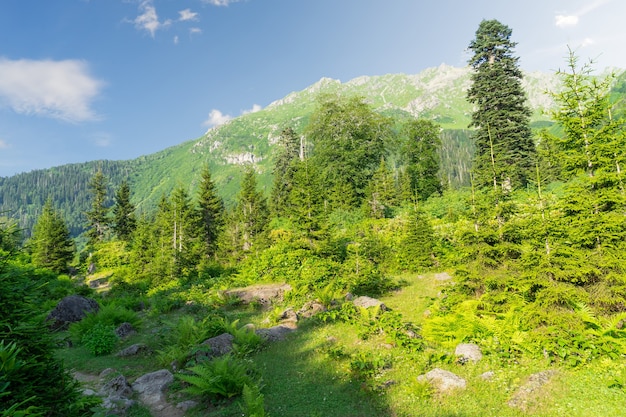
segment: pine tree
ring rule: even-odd
[[[39,217],[34,227],[30,243],[33,264],[36,266],[46,268],[58,273],[67,273],[68,265],[73,259],[75,247],[65,223],[58,212],[54,210],[51,199],[48,199],[43,207],[42,213]]]
[[[301,139],[292,128],[286,128],[281,133],[279,141],[280,149],[277,154],[273,172],[274,178],[270,201],[270,208],[273,215],[277,217],[284,216],[289,204],[289,195],[293,185],[296,162],[300,160],[302,152]]]
[[[108,218],[108,214],[109,210],[107,204],[107,179],[100,168],[91,179],[89,184],[89,188],[92,197],[91,210],[85,213],[88,221],[88,228],[87,235],[92,243],[102,242],[105,238],[109,228],[110,222]]]
[[[240,244],[240,249],[244,251],[249,251],[267,227],[269,212],[266,199],[257,188],[256,174],[253,168],[249,167],[246,171],[242,180],[241,189],[237,199],[237,204],[234,219],[236,223],[238,231],[238,237]]]
[[[523,187],[532,176],[536,158],[536,150],[531,135],[529,122],[531,114],[522,85],[522,73],[518,66],[519,58],[513,56],[513,50],[516,45],[511,39],[512,30],[496,20],[483,20],[477,29],[475,39],[470,42],[469,49],[474,53],[468,62],[474,71],[471,76],[472,84],[468,91],[468,99],[476,108],[472,115],[471,127],[475,127],[474,138],[476,148],[474,160],[474,177],[479,187],[491,187],[507,192],[511,189]]]
[[[368,187],[367,196],[364,206],[367,215],[373,218],[384,218],[389,216],[391,208],[394,205],[397,192],[392,172],[388,168],[384,158],[381,158],[380,164],[378,169],[373,176]]]
[[[402,156],[405,163],[407,175],[409,176],[412,195],[417,195],[419,199],[423,201],[435,193],[441,193],[443,189],[439,176],[440,162],[438,151],[441,145],[439,134],[440,127],[430,120],[421,120],[413,119],[403,126],[401,135],[405,141],[402,150]]]
[[[290,191],[288,202],[289,206],[288,216],[296,229],[304,233],[305,237],[311,239],[319,237],[319,233],[323,228],[324,221],[323,217],[324,211],[324,203],[320,185],[319,176],[315,168],[307,158],[306,160],[294,163],[293,185]]]
[[[127,181],[125,179],[118,189],[115,195],[115,204],[113,208],[113,214],[114,218],[112,227],[114,232],[120,240],[129,241],[136,227],[135,208],[130,201],[130,188]]]
[[[224,223],[225,210],[223,200],[218,196],[216,186],[212,180],[209,168],[206,166],[202,172],[198,193],[198,207],[199,213],[198,218],[200,225],[201,237],[206,257],[213,257],[217,249],[217,244],[219,235]]]

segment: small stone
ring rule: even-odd
[[[479,346],[475,344],[471,343],[464,343],[457,345],[455,351],[455,355],[464,363],[470,361],[475,363],[481,360],[483,356]]]
[[[426,381],[436,386],[440,391],[445,392],[455,389],[464,389],[466,386],[466,381],[457,375],[449,371],[443,370],[439,368],[435,368],[427,373],[417,377],[418,381]]]
[[[495,376],[495,372],[491,371],[489,371],[479,375],[479,378],[484,379],[482,380],[488,381],[492,380]]]
[[[187,411],[192,408],[198,405],[199,404],[195,401],[191,400],[188,400],[178,403],[176,406],[177,409],[181,409],[183,411]]]
[[[386,309],[386,307],[384,303],[377,299],[365,296],[361,296],[356,298],[353,302],[355,306],[360,307],[368,308],[373,307],[379,307],[381,311],[387,310]]]

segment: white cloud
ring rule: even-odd
[[[555,16],[555,25],[560,28],[572,26],[576,26],[579,22],[580,18],[608,2],[612,0],[596,0],[587,4],[582,8],[573,14],[565,15],[558,14],[560,15]]]
[[[224,114],[220,111],[216,109],[214,109],[209,112],[208,119],[202,124],[205,126],[212,127],[221,125],[226,123],[232,119],[232,116]]]
[[[10,148],[10,147],[9,143],[2,139],[0,139],[0,149],[6,149]]]
[[[201,34],[202,32],[201,28],[193,27],[189,29],[189,33],[192,35],[197,34]]]
[[[10,60],[0,57],[0,104],[11,109],[17,113],[42,116],[73,122],[77,122],[98,119],[97,115],[91,108],[91,103],[98,95],[103,86],[102,82],[91,77],[85,62],[78,60],[65,60],[61,61],[43,60],[39,61],[31,60]]]
[[[217,6],[227,6],[232,3],[239,1],[240,0],[202,0],[203,3],[212,5]]]
[[[179,20],[182,21],[196,21],[198,20],[197,15],[198,17],[198,12],[193,12],[192,13],[190,9],[186,9],[178,12],[180,16]]]
[[[578,24],[579,20],[579,17],[575,15],[557,15],[555,18],[555,22],[556,26],[561,28],[570,26],[574,26]]]
[[[244,110],[242,113],[242,114],[246,114],[253,113],[260,111],[262,108],[261,106],[257,104],[253,104],[253,106],[252,108],[248,110]]]
[[[152,0],[143,0],[139,5],[139,10],[143,13],[137,16],[133,22],[138,30],[147,30],[153,38],[157,30],[165,28],[171,25],[171,20],[167,20],[163,22],[159,21],[156,9],[153,4]]]
[[[175,37],[174,35],[173,42],[175,45],[179,43],[179,37],[176,35]]]

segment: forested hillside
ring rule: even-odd
[[[399,121],[414,116],[433,120],[443,128],[440,147],[441,169],[440,175],[446,185],[453,188],[469,184],[469,172],[474,148],[468,130],[471,108],[464,95],[469,83],[469,69],[442,65],[413,76],[400,74],[358,78],[342,84],[338,80],[324,79],[302,91],[291,94],[256,113],[244,115],[224,125],[211,129],[202,137],[154,154],[127,161],[95,161],[34,171],[0,179],[0,211],[9,217],[17,219],[28,235],[46,199],[52,197],[75,237],[85,229],[85,219],[82,214],[88,209],[87,179],[101,168],[110,182],[109,195],[126,177],[133,190],[133,202],[142,210],[150,211],[155,209],[160,198],[182,184],[191,194],[196,190],[202,165],[209,164],[220,194],[231,205],[238,189],[244,164],[253,162],[259,174],[259,182],[267,195],[270,191],[276,142],[282,128],[292,127],[298,134],[302,132],[320,94],[331,93],[362,96],[377,111]],[[553,74],[529,73],[523,81],[534,113],[532,119],[538,127],[548,122],[545,111],[552,107],[552,101],[545,91],[559,87]]]

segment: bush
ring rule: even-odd
[[[255,382],[252,377],[252,371],[248,362],[230,355],[226,355],[202,363],[188,369],[189,374],[184,373],[176,374],[176,377],[190,385],[182,390],[193,395],[197,395],[212,400],[223,398],[230,398],[242,393],[245,385],[252,386]]]
[[[115,327],[106,325],[102,323],[98,323],[85,333],[81,340],[82,344],[93,354],[97,356],[105,355],[111,353],[115,348],[118,341],[118,337],[115,333]]]
[[[75,340],[81,341],[86,334],[97,325],[110,326],[115,328],[121,324],[127,322],[131,324],[136,329],[140,327],[141,322],[137,313],[126,308],[114,304],[110,304],[102,307],[98,312],[89,314],[80,321],[70,325],[70,333]]]
[[[174,322],[165,322],[168,332],[164,338],[163,343],[163,349],[158,351],[158,360],[161,365],[168,366],[175,361],[179,366],[183,364],[190,354],[191,350],[205,340],[225,332],[226,328],[224,321],[221,317],[211,316],[198,320],[191,316],[183,316]]]

